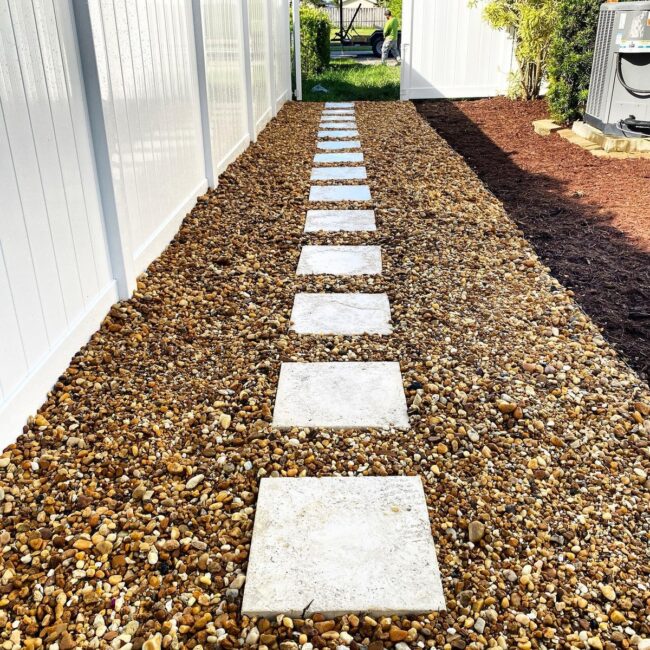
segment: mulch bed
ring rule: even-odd
[[[555,134],[545,138],[534,133],[531,121],[548,117],[544,101],[514,102],[504,98],[473,101],[417,102],[418,110],[429,122],[467,161],[489,188],[501,201],[556,277],[573,292],[581,306],[603,330],[608,340],[624,354],[631,366],[647,379],[650,373],[650,160],[618,160],[597,158]]]
[[[172,244],[140,279],[134,297],[115,306],[89,344],[76,355],[38,414],[0,458],[0,639],[3,648],[174,648],[337,648],[449,648],[626,647],[650,635],[649,537],[650,389],[625,363],[543,263],[500,204],[459,156],[405,103],[359,103],[356,110],[378,225],[377,233],[303,234],[316,136],[322,105],[288,104],[254,144],[221,177],[219,187],[200,199]],[[381,618],[351,615],[327,622],[315,612],[305,619],[250,619],[239,612],[260,476],[351,476],[420,475],[424,486],[448,609],[424,616]],[[410,418],[410,431],[276,430],[271,421],[281,361],[400,361]],[[387,291],[395,327],[391,336],[301,336],[289,331],[290,308],[297,291]],[[383,276],[338,278],[294,275],[302,244],[380,244],[384,266]]]

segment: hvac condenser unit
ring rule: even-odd
[[[631,2],[611,2],[601,5],[585,121],[606,133],[630,136],[650,136],[650,1],[635,1]]]

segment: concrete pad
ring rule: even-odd
[[[350,109],[354,107],[354,102],[326,102],[325,105],[325,109],[338,108],[345,108]]]
[[[352,122],[324,122],[319,125],[319,129],[329,130],[352,129],[356,129],[356,123]]]
[[[422,614],[445,609],[445,602],[422,482],[419,477],[394,476],[390,477],[343,477],[261,478],[242,607],[243,615],[269,617],[284,614],[295,618],[321,612],[328,618],[346,614],[364,612],[372,616]]]
[[[360,163],[364,161],[364,155],[360,152],[347,152],[343,153],[317,153],[314,158],[314,163],[319,164],[350,163]]]
[[[317,362],[313,363],[282,363],[273,418],[273,426],[283,429],[298,427],[342,429],[340,428],[385,429],[394,428],[408,430],[409,422],[399,362]]]
[[[313,202],[346,201],[371,201],[370,188],[366,185],[331,185],[329,186],[312,186],[310,190],[309,200]]]
[[[347,128],[340,125],[349,124],[356,126],[356,121],[354,116],[332,116],[326,115],[322,117],[320,124],[321,126],[325,124],[332,124],[339,128]]]
[[[382,266],[380,246],[308,246],[302,247],[297,269],[297,275],[315,275],[322,274],[351,276],[349,275],[381,274]]]
[[[317,141],[317,149],[328,150],[353,149],[357,149],[361,147],[361,144],[359,140],[348,140],[344,141]]]
[[[358,138],[359,134],[358,130],[348,129],[342,129],[340,130],[323,130],[318,132],[318,138],[328,138],[332,139],[341,138]]]
[[[377,334],[386,335],[392,332],[389,298],[386,294],[356,293],[299,293],[295,296],[291,319],[293,323],[291,330],[301,334],[344,335]]]
[[[375,214],[373,210],[308,210],[304,232],[314,232],[325,231],[329,232],[344,231],[376,231]]]
[[[324,121],[328,120],[337,121],[355,120],[355,114],[354,110],[330,110],[324,111],[321,115],[321,120]]]
[[[331,167],[313,168],[311,172],[311,181],[318,180],[322,181],[333,180],[365,180],[367,177],[367,172],[366,167],[362,166],[350,167]]]

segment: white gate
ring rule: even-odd
[[[402,28],[402,44],[401,99],[454,98],[484,97],[505,94],[508,87],[508,79],[513,63],[513,42],[506,32],[494,30],[486,23],[482,15],[483,1],[475,7],[469,7],[468,0],[405,0],[403,5]]]

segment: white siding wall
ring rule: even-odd
[[[401,99],[434,98],[454,98],[492,96],[507,93],[508,79],[512,63],[512,41],[505,32],[492,29],[482,17],[483,1],[473,8],[465,0],[406,0],[403,5],[402,52],[404,61],[401,80]]]
[[[248,145],[250,138],[247,113],[248,109],[245,64],[245,50],[242,8],[242,0],[202,0],[203,34],[208,118],[211,136],[210,140],[214,171],[218,175]]]
[[[141,272],[162,251],[199,194],[205,191],[207,184],[205,176],[191,5],[190,0],[90,0],[89,5],[104,123],[118,218],[128,224],[128,237],[135,274]]]
[[[131,295],[137,275],[164,249],[206,185],[249,143],[289,95],[288,0],[250,0],[250,41],[245,36],[249,5],[241,0],[202,0],[204,30],[196,20],[200,0],[144,0],[0,0],[0,329],[0,449],[14,440],[29,415],[36,410],[71,358],[96,329],[113,302]]]
[[[110,269],[93,161],[72,17],[67,1],[57,0],[0,0],[0,195],[3,199],[0,215],[0,442],[8,442],[20,429],[27,415],[38,406],[73,354],[97,326],[117,295]]]
[[[272,63],[269,42],[270,34],[269,7],[271,0],[248,0],[248,15],[250,46],[251,76],[253,103],[253,112],[255,133],[258,134],[271,119],[273,111],[271,99],[271,79]]]

